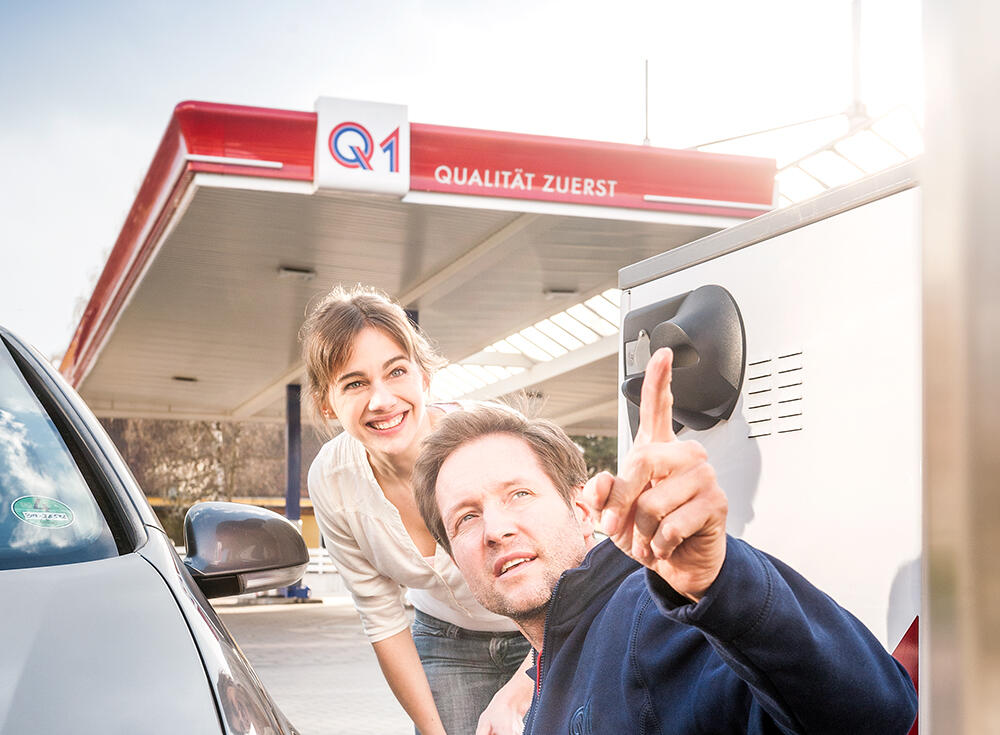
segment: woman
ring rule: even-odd
[[[435,542],[419,515],[409,481],[421,442],[444,412],[460,408],[455,404],[432,406],[425,401],[432,374],[444,362],[411,324],[401,308],[376,291],[359,286],[349,290],[335,288],[311,313],[300,331],[312,405],[326,421],[337,418],[345,431],[324,446],[309,469],[309,492],[326,546],[351,594],[388,684],[421,735],[474,735],[482,713],[482,733],[518,732],[532,694],[532,681],[522,673],[528,667],[530,647],[510,620],[486,611],[475,600],[450,557]],[[411,631],[404,603],[404,586],[416,612]]]

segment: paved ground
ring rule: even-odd
[[[293,724],[305,735],[413,735],[412,724],[396,701],[381,675],[372,648],[363,635],[358,617],[349,599],[340,596],[323,598],[324,603],[234,607],[220,604],[217,610],[276,702]]]

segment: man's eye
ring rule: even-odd
[[[475,518],[475,514],[470,512],[465,514],[461,516],[456,520],[455,527],[458,528],[462,526],[466,522]]]

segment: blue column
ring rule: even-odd
[[[285,517],[297,524],[300,520],[301,472],[301,386],[296,384],[288,384],[286,388],[286,492]],[[307,600],[310,595],[310,588],[300,581],[281,590],[284,597],[294,600]]]
[[[295,521],[300,520],[301,472],[301,386],[296,384],[288,384],[286,388],[286,494],[285,516],[290,520]]]

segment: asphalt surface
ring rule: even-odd
[[[323,603],[243,606],[216,605],[218,612],[279,707],[303,735],[413,735],[412,723],[398,704],[382,676],[372,649],[362,631],[359,619],[348,597],[323,597]]]

